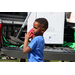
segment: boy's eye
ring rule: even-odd
[[[33,28],[38,29],[36,27]]]

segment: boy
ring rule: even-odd
[[[35,20],[33,24],[33,32],[34,36],[32,40],[28,46],[27,47],[28,41],[28,39],[31,38],[29,31],[28,33],[25,33],[25,38],[23,50],[24,53],[28,53],[28,62],[44,62],[43,58],[44,58],[43,52],[45,43],[44,41],[43,34],[47,29],[48,27],[48,21],[44,18],[39,18]]]

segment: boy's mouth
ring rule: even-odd
[[[33,31],[32,33],[35,35],[35,33]]]

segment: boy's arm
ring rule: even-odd
[[[28,45],[28,41],[30,37],[30,33],[26,33],[28,34],[25,33],[25,41],[24,42],[23,53],[27,53],[31,50],[30,47],[26,46]]]

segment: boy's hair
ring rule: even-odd
[[[43,28],[45,28],[45,31],[48,27],[48,23],[47,19],[43,18],[37,18],[35,21],[43,25]]]

